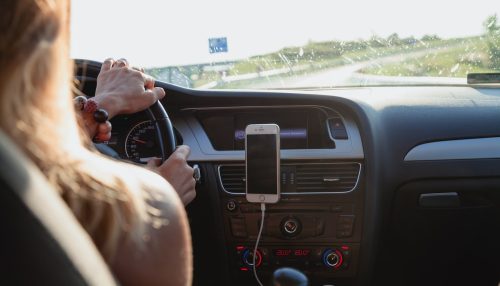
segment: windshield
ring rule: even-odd
[[[109,57],[128,59],[133,65],[145,68],[147,72],[160,80],[191,88],[245,89],[332,87],[341,86],[428,84],[465,84],[467,73],[500,72],[500,7],[498,0],[450,1],[423,0],[415,1],[394,0],[338,1],[312,0],[305,1],[259,0],[246,1],[222,0],[205,1],[199,0],[166,1],[156,0],[126,1],[120,0],[72,0],[71,51],[72,57],[101,61]]]

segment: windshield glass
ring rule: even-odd
[[[133,65],[145,68],[147,72],[160,80],[191,88],[246,89],[323,87],[342,86],[466,83],[467,73],[500,72],[500,7],[498,0],[450,1],[423,0],[417,1],[392,0],[338,1],[310,0],[306,1],[258,0],[247,1],[221,0],[206,1],[200,0],[167,1],[155,0],[128,1],[118,0],[72,0],[72,57],[101,61],[109,57],[128,59]]]

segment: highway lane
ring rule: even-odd
[[[445,48],[441,47],[394,55],[386,56],[362,62],[354,62],[344,65],[312,73],[305,74],[270,77],[268,81],[262,81],[246,84],[244,88],[257,89],[288,88],[315,87],[327,87],[353,85],[398,84],[416,84],[429,83],[433,84],[454,83],[465,83],[465,79],[444,77],[410,77],[388,76],[368,75],[359,72],[363,69],[374,66],[403,62],[410,59],[419,58],[431,53],[444,52],[455,47],[455,46]]]

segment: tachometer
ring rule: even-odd
[[[157,157],[161,157],[161,151],[158,144],[157,139],[156,131],[155,127],[151,121],[144,121],[137,124],[131,129],[127,135],[125,142],[125,152],[128,159],[135,162],[142,163],[146,163],[150,158]]]

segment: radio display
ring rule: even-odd
[[[297,112],[292,116],[286,116],[282,114],[258,112],[260,113],[247,112],[249,113],[241,113],[236,115],[235,118],[234,144],[237,149],[244,149],[244,145],[245,135],[244,131],[247,125],[252,124],[276,124],[280,126],[280,139],[282,149],[303,149],[307,148],[308,137],[307,116],[304,112]]]
[[[281,140],[294,139],[307,139],[307,129],[280,129],[280,138]],[[235,141],[244,141],[245,139],[245,131],[243,130],[236,130],[235,133],[235,138],[234,136]]]
[[[317,149],[334,148],[335,146],[329,135],[326,123],[327,121],[327,115],[318,109],[312,108],[263,108],[265,109],[217,110],[197,111],[196,116],[207,134],[215,150],[245,150],[245,129],[248,124],[277,124],[280,128],[280,137],[281,149]]]

